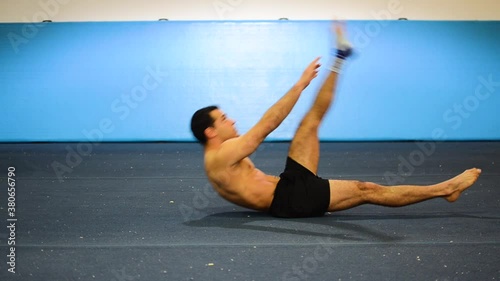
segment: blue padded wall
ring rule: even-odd
[[[32,24],[0,24],[0,141],[192,141],[188,122],[195,110],[206,105],[217,104],[236,121],[240,132],[248,130],[270,106],[294,84],[308,63],[318,56],[322,56],[323,67],[319,77],[309,86],[290,115],[267,140],[289,140],[318,90],[330,63],[330,21],[246,21],[228,22],[193,21],[189,22],[99,22]],[[500,107],[500,22],[350,21],[348,26],[349,35],[358,52],[347,64],[341,77],[335,103],[325,119],[320,134],[321,140],[500,140],[500,127],[497,112]]]

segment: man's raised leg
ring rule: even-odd
[[[333,100],[339,73],[344,61],[351,53],[351,47],[344,37],[342,28],[338,24],[335,28],[337,37],[337,53],[335,63],[319,91],[311,108],[301,122],[295,134],[290,146],[288,156],[315,174],[317,173],[319,158],[319,146],[318,129]]]
[[[331,72],[321,88],[312,107],[301,122],[290,145],[288,156],[315,174],[316,175],[319,161],[319,145],[318,130],[321,122],[330,105],[333,98],[333,94],[336,84],[338,74],[334,72]]]
[[[457,200],[462,192],[473,184],[477,179],[481,173],[481,169],[472,168],[453,178],[437,184],[425,186],[412,185],[384,186],[374,183],[368,182],[341,180],[330,180],[330,199],[329,212],[338,211],[347,209],[364,204],[373,204],[392,207],[400,207],[439,197],[445,198],[448,202],[453,202]]]

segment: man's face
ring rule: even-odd
[[[210,112],[210,116],[215,120],[213,126],[219,138],[224,141],[233,138],[238,137],[239,135],[234,125],[235,125],[235,121],[231,119],[228,118],[221,110],[217,109]]]

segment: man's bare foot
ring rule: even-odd
[[[450,202],[455,202],[460,196],[462,192],[473,184],[474,184],[477,179],[481,173],[481,169],[473,168],[465,171],[461,174],[447,181],[448,186],[452,187],[452,193],[444,198]]]

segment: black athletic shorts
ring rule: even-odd
[[[328,209],[330,201],[330,188],[328,180],[320,178],[306,168],[289,157],[287,157],[286,166],[284,171],[281,175],[275,191],[274,196],[269,212],[272,216],[284,218],[295,218],[323,216]]]

